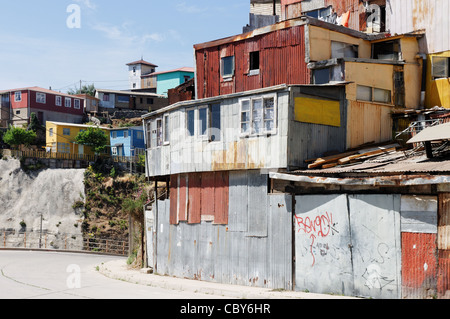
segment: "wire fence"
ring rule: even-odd
[[[23,231],[10,230],[6,231],[0,231],[0,247],[5,248],[14,248],[37,249],[75,251],[80,251],[101,253],[111,255],[128,256],[129,252],[129,244],[128,240],[120,240],[105,238],[101,238],[89,236],[84,236],[81,234],[57,234],[45,232],[29,232]]]

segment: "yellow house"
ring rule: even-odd
[[[88,146],[80,145],[76,143],[76,136],[81,132],[86,130],[91,127],[97,127],[95,126],[77,124],[47,121],[46,128],[46,148],[53,153],[59,153],[81,155],[95,155],[95,152]],[[110,137],[109,128],[103,127],[98,127],[104,131],[107,137],[107,145],[110,145]]]
[[[429,108],[436,106],[450,108],[450,50],[445,52],[431,54],[427,56],[426,92],[425,106]]]

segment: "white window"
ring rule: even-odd
[[[241,100],[241,112],[240,117],[241,131],[241,135],[246,135],[272,134],[276,132],[276,99],[274,95],[268,96]]]
[[[383,103],[388,104],[392,103],[391,102],[391,91],[389,90],[382,89],[369,87],[367,86],[358,85],[357,88],[357,100]]]
[[[15,102],[21,102],[22,100],[22,92],[15,92]]]
[[[66,107],[70,108],[71,106],[71,98],[67,98],[66,96],[65,101],[65,107]]]
[[[113,156],[117,156],[118,152],[117,151],[117,147],[112,147],[111,150]]]
[[[164,118],[164,144],[168,144],[170,141],[170,129],[169,125],[170,123],[169,119],[169,115],[165,115]]]
[[[42,93],[38,93],[40,92],[36,93],[36,102],[38,103],[45,104],[46,102],[46,94]]]
[[[229,78],[233,76],[235,71],[235,69],[234,56],[228,56],[230,57],[225,57],[221,59],[221,72],[222,78]]]
[[[60,96],[56,96],[55,99],[55,105],[58,106],[62,106],[62,97]]]
[[[74,108],[76,109],[80,109],[81,105],[80,107],[81,103],[80,105],[80,101],[79,99],[75,99],[74,102]]]
[[[162,119],[157,119],[156,122],[156,146],[159,147],[163,145],[163,123]]]
[[[123,133],[123,137],[126,138],[128,138],[129,135],[128,131],[124,131]]]

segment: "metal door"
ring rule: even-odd
[[[296,196],[296,200],[294,220],[295,242],[295,290],[301,291],[308,290],[316,293],[353,294],[353,277],[351,261],[349,218],[346,195],[307,195],[305,196]]]
[[[350,223],[352,238],[352,251],[354,278],[355,295],[376,298],[396,299],[401,297],[401,249],[400,226],[400,195],[349,195],[349,205]]]

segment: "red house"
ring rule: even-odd
[[[30,87],[0,91],[0,96],[2,96],[2,105],[3,113],[9,113],[8,123],[17,126],[28,124],[32,113],[36,114],[41,124],[45,125],[47,121],[54,121],[72,123],[82,123],[84,112],[84,99],[74,96],[38,87]]]

